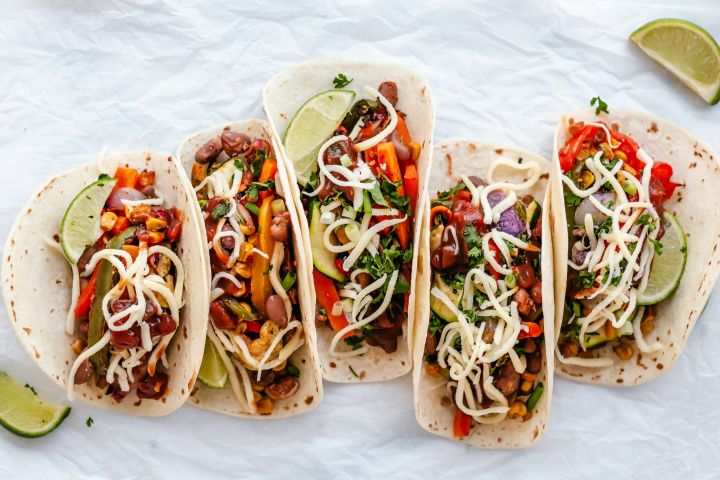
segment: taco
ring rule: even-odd
[[[292,194],[296,204],[307,251],[307,264],[313,266],[311,298],[318,332],[318,348],[324,379],[338,382],[384,381],[406,374],[411,369],[410,340],[412,336],[415,303],[413,285],[422,273],[416,269],[419,226],[415,214],[423,209],[423,192],[430,160],[434,117],[429,87],[417,74],[399,65],[340,61],[316,61],[299,65],[277,75],[264,89],[264,106],[275,134],[282,139],[281,158],[288,166]]]
[[[206,352],[198,383],[189,401],[202,408],[241,417],[285,417],[305,412],[320,404],[323,392],[315,338],[314,317],[308,294],[308,277],[296,210],[291,196],[284,193],[290,190],[284,165],[277,161],[268,125],[262,119],[219,125],[191,136],[179,146],[178,157],[197,195],[197,206],[207,246],[205,255],[211,287]],[[215,375],[206,377],[211,368],[215,371]]]
[[[436,147],[429,184],[430,208],[424,214],[419,269],[430,271],[432,275],[417,284],[417,318],[413,378],[416,414],[419,424],[428,431],[482,448],[522,448],[534,444],[545,432],[549,416],[553,374],[552,351],[554,315],[552,246],[549,225],[549,162],[534,153],[511,147],[502,147],[478,142],[458,140],[446,142]]]
[[[613,109],[609,115],[587,110],[570,113],[562,118],[556,130],[553,171],[554,179],[553,210],[557,266],[556,271],[557,333],[556,364],[560,374],[579,381],[610,386],[631,386],[651,380],[668,370],[677,360],[718,276],[720,212],[707,206],[718,200],[715,186],[720,182],[720,167],[707,146],[677,126],[644,113],[621,112]]]
[[[199,370],[204,340],[207,288],[200,239],[193,203],[194,199],[176,163],[167,155],[151,152],[116,154],[54,177],[34,195],[17,220],[9,236],[3,261],[3,288],[11,322],[23,347],[46,374],[67,391],[70,401],[76,396],[98,407],[139,415],[165,415],[180,407],[189,396]]]

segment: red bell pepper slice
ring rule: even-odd
[[[465,413],[456,406],[454,419],[453,424],[453,433],[456,438],[464,438],[468,436],[470,432],[471,422],[471,417]]]
[[[532,322],[521,322],[522,325],[528,327],[528,331],[524,331],[522,330],[519,332],[518,339],[531,338],[535,338],[541,335],[542,332],[539,324]]]
[[[313,278],[317,299],[320,304],[325,310],[331,326],[335,332],[339,332],[349,324],[344,312],[338,315],[333,314],[333,307],[340,299],[334,284],[332,280],[315,269],[313,269]],[[342,338],[347,338],[353,336],[353,332],[349,331]]]
[[[132,168],[118,167],[114,175],[117,180],[115,187],[115,189],[122,188],[137,188],[140,178],[140,174],[137,170]]]
[[[665,192],[664,200],[669,199],[673,194],[675,189],[679,184],[670,180],[673,174],[673,170],[670,164],[663,162],[655,162],[651,170],[651,176],[660,181],[663,185]]]
[[[490,250],[492,251],[492,255],[495,260],[500,263],[501,254],[499,248],[492,239],[490,240],[489,245]],[[488,263],[488,268],[491,273],[496,280],[503,278],[503,274],[497,271]]]
[[[599,129],[599,127],[591,125],[587,125],[578,133],[572,138],[568,142],[559,154],[560,165],[562,170],[564,173],[570,171],[574,165],[576,157],[582,146],[583,142],[593,137]]]
[[[96,267],[90,279],[80,293],[78,299],[74,312],[76,319],[86,317],[89,312],[95,292],[99,268]]]
[[[247,321],[246,324],[246,332],[259,333],[262,327],[261,323],[257,321]]]

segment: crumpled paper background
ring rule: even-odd
[[[261,115],[261,87],[274,73],[300,60],[331,55],[397,60],[417,69],[432,84],[437,110],[436,138],[469,137],[515,144],[550,156],[554,124],[564,111],[583,106],[596,94],[616,107],[644,109],[684,126],[720,151],[717,130],[720,108],[707,106],[628,42],[628,34],[645,22],[660,17],[679,17],[698,22],[720,38],[720,11],[714,1],[659,2],[538,0],[466,3],[401,1],[289,2],[216,2],[9,0],[0,6],[0,240],[4,241],[20,207],[46,178],[71,166],[92,160],[105,144],[113,151],[151,148],[173,152],[185,135],[220,122]],[[720,365],[720,294],[716,290],[692,334],[683,357],[670,372],[650,384],[625,390],[594,388],[557,379],[549,435],[528,451],[480,451],[427,434],[414,421],[410,376],[384,384],[349,386],[327,384],[325,402],[311,413],[282,422],[238,421],[187,406],[166,418],[142,419],[101,412],[78,403],[59,430],[40,440],[25,440],[0,431],[0,478],[204,478],[210,476],[268,478],[394,478],[444,475],[456,477],[535,478],[717,478],[720,461]],[[61,401],[63,394],[46,380],[20,348],[2,308],[0,315],[0,367],[37,386],[43,394]],[[89,415],[96,421],[90,429],[84,423]]]

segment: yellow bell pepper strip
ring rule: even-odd
[[[270,281],[269,272],[270,260],[257,253],[253,255],[251,278],[251,300],[256,309],[262,313],[266,313],[266,301],[272,292],[272,286]],[[272,212],[271,205],[273,198],[271,195],[263,199],[259,212],[257,230],[259,237],[258,248],[269,257],[271,257],[274,245],[274,241],[270,234],[272,219]]]
[[[90,347],[98,342],[104,334],[106,325],[103,310],[103,299],[117,281],[117,273],[111,263],[108,260],[102,259],[97,268],[98,273],[95,288],[95,293],[93,297],[89,315],[88,337],[87,346]],[[106,248],[109,249],[120,249],[136,235],[137,227],[131,226],[123,231],[108,242]],[[93,355],[90,360],[95,370],[98,375],[105,375],[108,363],[108,348],[106,347]]]
[[[390,142],[377,144],[378,167],[390,181],[395,182],[402,181],[402,176],[394,145]],[[401,247],[403,250],[407,249],[410,242],[409,222],[406,220],[402,223],[396,225],[396,234]],[[405,196],[405,191],[402,185],[398,189],[398,194]]]
[[[349,324],[344,312],[337,315],[333,315],[333,308],[336,302],[341,301],[332,279],[313,269],[313,279],[316,293],[317,301],[325,310],[331,326],[335,332],[339,332]],[[347,332],[342,338],[348,338],[353,335],[353,332]]]

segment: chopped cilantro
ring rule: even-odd
[[[92,426],[94,422],[93,418],[89,416],[86,420],[85,424],[86,424],[87,427],[91,427]]]
[[[345,339],[344,338],[345,343],[349,346],[354,350],[356,350],[360,348],[363,341],[362,337],[356,336],[352,336]]]
[[[431,317],[429,325],[428,330],[431,334],[441,333],[445,327],[445,325],[448,323],[432,311],[431,313]]]
[[[300,371],[299,369],[292,361],[288,360],[287,365],[287,370],[288,374],[294,377],[300,377]]]
[[[564,191],[565,204],[569,207],[576,207],[581,203],[582,199],[569,190]]]
[[[595,279],[595,274],[591,272],[587,271],[580,271],[579,276],[580,285],[584,288],[590,288],[593,286]]]
[[[348,365],[348,367],[351,373],[357,378],[359,378],[358,374],[355,371],[352,366],[353,365]]]
[[[211,215],[214,220],[217,220],[227,215],[230,209],[230,202],[226,200],[220,203],[212,210]]]
[[[24,386],[29,389],[31,390],[34,395],[37,395],[37,393],[35,389],[30,385],[26,383]]]
[[[649,239],[653,246],[656,254],[658,255],[662,255],[663,246],[661,242],[655,239]]]

